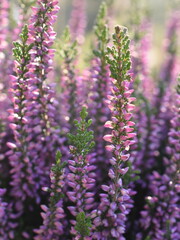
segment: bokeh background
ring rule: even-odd
[[[150,54],[150,65],[154,70],[158,69],[164,58],[164,40],[166,35],[166,31],[169,19],[172,15],[174,11],[180,9],[180,0],[86,0],[87,27],[86,28],[86,36],[84,44],[82,47],[84,56],[81,57],[84,59],[88,58],[90,47],[92,43],[93,26],[98,12],[99,7],[102,1],[104,1],[111,6],[113,14],[113,23],[109,33],[113,33],[113,25],[123,25],[129,28],[130,37],[133,31],[130,21],[137,17],[142,17],[140,16],[144,11],[148,16],[148,18],[151,24],[151,29],[152,33],[151,36],[151,40],[152,46]],[[69,23],[70,18],[72,9],[73,0],[60,0],[59,2],[60,10],[57,23],[56,24],[56,30],[58,34],[58,37],[61,37],[62,32]],[[27,2],[27,0],[10,0],[12,7],[12,15],[16,21],[18,18],[18,14],[19,2],[23,1]],[[180,46],[180,39],[178,39],[179,43]]]

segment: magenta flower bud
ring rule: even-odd
[[[110,191],[109,190],[109,187],[106,185],[102,185],[101,188],[106,192]]]
[[[7,142],[7,146],[11,149],[13,149],[17,148],[16,144],[9,142]]]
[[[127,154],[125,155],[121,155],[121,158],[123,161],[127,161],[129,159],[130,155],[131,154]]]
[[[115,178],[115,174],[113,170],[111,169],[110,168],[108,175],[111,179],[114,179]]]
[[[121,173],[122,175],[126,174],[129,169],[129,167],[125,167],[127,168],[121,168],[118,170],[120,174]]]
[[[112,142],[112,137],[114,136],[110,135],[105,135],[103,138],[105,141]]]
[[[112,129],[113,128],[112,123],[111,121],[107,121],[104,125],[104,127]]]
[[[113,145],[107,145],[106,148],[107,151],[113,152],[115,148]]]

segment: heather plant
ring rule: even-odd
[[[27,124],[26,112],[27,114],[26,102],[28,85],[27,82],[27,77],[26,75],[28,71],[27,65],[29,64],[30,60],[30,55],[29,53],[33,46],[33,44],[27,44],[28,34],[28,28],[26,24],[20,36],[22,42],[14,42],[14,46],[13,53],[16,60],[16,75],[11,77],[11,81],[12,85],[11,92],[13,107],[12,109],[9,109],[10,114],[9,118],[10,122],[10,128],[12,129],[14,137],[14,142],[8,142],[7,145],[11,149],[8,153],[10,163],[12,168],[11,172],[12,182],[11,181],[12,187],[11,192],[12,196],[16,197],[18,203],[20,205],[19,201],[24,201],[28,195],[30,197],[34,195],[34,186],[35,182],[33,180],[33,165],[29,161],[27,152],[27,148],[26,139],[28,135],[26,122]],[[18,208],[19,212],[21,207],[19,206]],[[18,170],[22,169],[22,171]]]
[[[43,220],[43,225],[38,229],[34,230],[37,234],[38,235],[34,238],[37,239],[44,239],[42,240],[49,239],[59,239],[59,235],[60,236],[63,234],[64,230],[64,223],[66,223],[62,220],[64,219],[65,215],[63,208],[63,189],[65,182],[65,170],[66,162],[61,163],[61,160],[62,156],[60,151],[59,150],[56,154],[56,163],[52,165],[50,173],[50,177],[51,183],[50,187],[45,187],[42,189],[50,194],[49,204],[48,208],[46,205],[41,205],[41,207],[44,212],[41,213]]]
[[[73,205],[68,208],[72,215],[76,217],[76,220],[70,222],[76,227],[72,226],[71,231],[72,235],[79,236],[79,240],[80,239],[90,234],[88,227],[90,226],[90,218],[88,218],[90,211],[94,205],[94,195],[92,189],[95,184],[95,175],[92,171],[96,169],[95,168],[91,161],[91,157],[89,153],[94,146],[93,136],[93,132],[88,130],[92,122],[91,118],[87,121],[86,119],[88,114],[85,107],[83,107],[81,113],[80,111],[80,116],[81,120],[74,122],[77,129],[75,134],[68,133],[68,136],[70,144],[70,152],[74,160],[68,160],[69,166],[69,172],[67,176],[68,180],[68,184],[72,191],[67,191],[68,197],[72,203],[75,203],[75,206]],[[84,222],[84,225],[81,223]]]
[[[176,81],[179,70],[178,33],[180,26],[180,20],[178,10],[171,9],[172,14],[167,23],[167,33],[164,39],[163,52],[163,60],[154,71],[151,67],[153,43],[151,13],[141,9],[141,1],[134,1],[123,23],[129,27],[113,26],[116,2],[111,0],[101,4],[91,34],[85,34],[89,30],[87,0],[72,0],[72,9],[68,20],[69,24],[58,37],[54,27],[59,9],[59,2],[55,0],[40,0],[34,1],[18,0],[15,15],[12,6],[12,1],[2,0],[0,4],[0,171],[0,240],[61,240],[116,240],[180,240],[180,219],[179,202],[180,176],[179,172],[180,150],[180,83]],[[88,57],[85,50],[87,38],[91,43]]]

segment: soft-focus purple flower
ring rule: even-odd
[[[0,189],[0,239],[7,240],[14,239],[16,229],[15,229],[18,225],[18,223],[13,221],[17,218],[18,218],[18,212],[17,214],[13,214],[12,211],[12,204],[10,203],[5,202],[4,199],[3,199],[6,192],[6,190],[1,188]]]
[[[164,41],[164,50],[166,53],[166,58],[161,69],[160,75],[160,79],[166,84],[170,83],[170,82],[175,80],[179,71],[178,67],[179,63],[177,52],[179,42],[178,41],[179,37],[180,23],[180,12],[178,11],[174,11],[170,19],[168,19],[167,30],[167,35]]]
[[[70,23],[69,21],[70,27],[70,31],[74,40],[77,40],[78,43],[81,44],[84,42],[84,38],[85,30],[87,22],[86,17],[86,0],[73,0],[73,6],[71,14]]]
[[[178,204],[179,202],[179,196],[180,176],[179,171],[180,143],[179,139],[180,133],[180,114],[179,110],[180,104],[180,95],[176,94],[174,99],[173,112],[173,117],[171,120],[171,127],[168,136],[169,141],[166,150],[167,155],[164,158],[164,165],[165,169],[163,174],[161,174],[156,171],[149,177],[151,183],[150,186],[150,194],[147,198],[147,203],[141,213],[141,217],[140,222],[142,229],[146,232],[146,236],[140,233],[137,235],[138,239],[144,239],[144,237],[148,236],[156,240],[166,239],[168,237],[174,239],[179,239],[180,233],[178,223],[180,219],[180,213]]]

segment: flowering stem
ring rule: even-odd
[[[100,194],[101,198],[99,209],[102,213],[101,214],[102,222],[105,222],[104,230],[102,230],[102,235],[105,236],[107,228],[110,232],[110,236],[114,239],[120,238],[124,239],[122,234],[125,232],[125,226],[126,216],[129,212],[129,210],[132,206],[130,196],[134,194],[131,189],[127,189],[123,181],[126,179],[126,174],[129,169],[126,162],[130,158],[128,153],[130,146],[135,142],[131,139],[136,135],[133,132],[134,123],[130,120],[132,116],[131,112],[134,108],[134,105],[130,103],[136,99],[131,97],[130,98],[132,92],[129,88],[131,78],[128,72],[130,68],[130,56],[129,45],[130,41],[127,35],[127,29],[117,26],[115,29],[115,33],[113,36],[113,40],[114,44],[112,48],[108,48],[107,53],[107,62],[110,64],[111,76],[113,80],[112,95],[108,96],[109,100],[109,106],[112,116],[112,121],[108,121],[105,123],[105,127],[112,129],[112,134],[104,136],[104,140],[112,144],[105,147],[112,152],[113,156],[110,160],[111,166],[108,174],[111,180],[109,185],[102,185],[102,189],[107,193]]]
[[[76,119],[75,124],[77,130],[75,135],[69,134],[68,135],[69,140],[71,144],[70,151],[73,157],[73,160],[69,160],[69,166],[70,172],[67,177],[69,181],[68,184],[73,190],[68,192],[68,196],[71,201],[75,203],[75,207],[69,207],[70,212],[71,210],[72,215],[76,216],[76,222],[75,228],[72,229],[72,233],[79,236],[83,239],[82,237],[90,235],[90,231],[91,223],[89,217],[86,216],[92,207],[93,200],[93,194],[90,189],[94,186],[95,181],[92,177],[91,171],[95,168],[91,166],[88,158],[88,154],[94,146],[93,136],[93,132],[88,130],[88,129],[92,122],[91,120],[86,121],[87,113],[86,109],[84,106],[80,114],[81,120],[78,122]],[[77,233],[74,231],[76,229]]]

